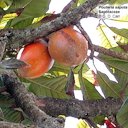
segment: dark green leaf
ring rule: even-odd
[[[102,98],[100,94],[98,92],[95,87],[95,85],[94,85],[88,81],[88,80],[84,78],[85,76],[83,74],[83,67],[86,65],[83,65],[80,70],[78,75],[79,75],[80,88],[81,88],[83,96],[84,96],[84,99],[98,99]]]
[[[25,21],[27,18],[27,20],[31,19],[45,15],[49,7],[50,1],[50,0],[45,1],[47,0],[38,0],[38,3],[37,0],[31,0],[31,2],[28,2],[30,3],[26,5],[23,11],[19,16],[12,20],[11,25],[11,26],[15,26],[17,24],[22,21]]]
[[[120,29],[113,27],[109,27],[112,31],[118,35],[122,36],[123,37],[128,38],[128,29],[123,28],[125,29]]]
[[[10,108],[2,107],[3,115],[4,113],[4,118],[6,121],[19,123],[24,119],[21,112],[18,111],[13,108]]]
[[[95,86],[96,85],[94,85],[87,80],[88,79],[83,78],[84,85],[86,90],[85,93],[85,94],[88,100],[89,99],[95,99],[93,100],[98,99],[99,99],[103,98],[96,89]]]
[[[13,0],[13,1],[11,5],[7,11],[9,13],[10,12],[14,12],[18,9],[23,8],[29,4],[32,0]]]
[[[15,69],[20,68],[27,65],[26,63],[20,60],[14,59],[7,59],[9,60],[4,60],[0,62],[0,68],[7,69]]]
[[[14,103],[15,105],[14,98],[13,100],[10,96],[9,98],[9,95],[4,95],[0,94],[0,107],[11,107]]]
[[[47,97],[62,98],[69,98],[68,94],[67,96],[65,90],[65,86],[67,81],[67,77],[65,76],[53,77],[49,78],[51,77],[42,76],[42,77],[36,79],[30,80],[30,79],[23,82],[27,82],[30,83],[29,90],[30,91],[39,96]]]
[[[120,97],[120,92],[121,88],[118,83],[115,82],[110,80],[106,74],[105,76],[105,74],[98,71],[97,78],[100,86],[102,90],[105,97]]]
[[[51,70],[50,69],[50,73],[56,75],[54,76],[58,75],[57,76],[63,73],[64,74],[68,74],[70,70],[70,67],[67,67],[59,64],[55,62]],[[73,69],[73,73],[75,74],[79,74],[78,73],[81,67],[81,65],[78,66]],[[83,68],[83,72],[86,72],[89,68],[85,63],[85,66]]]
[[[121,89],[120,92],[122,96],[127,96],[128,94],[128,90],[127,92],[128,88],[128,77],[127,79],[128,75],[128,68],[127,64],[128,66],[128,61],[114,58],[109,56],[107,56],[100,54],[99,57],[102,62],[104,62],[104,63],[108,68],[108,69],[115,77],[118,82],[118,86],[119,85]]]

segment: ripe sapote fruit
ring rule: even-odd
[[[19,69],[18,68],[18,73],[21,77],[30,78],[32,79],[35,78],[39,77],[49,70],[52,66],[54,61],[53,60],[49,54],[47,44],[44,40],[39,39],[34,42],[25,46],[21,54],[21,51],[19,51],[18,56],[17,58],[25,62],[26,64],[27,62],[27,66],[23,67]]]
[[[88,42],[84,36],[80,33],[78,31],[74,30],[72,26],[70,26],[60,30],[53,33],[49,36],[48,49],[51,57],[59,63],[63,65],[73,67],[71,66],[76,66],[80,64],[87,58]]]

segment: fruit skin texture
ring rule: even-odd
[[[50,56],[48,50],[47,43],[44,41],[40,39],[39,39],[34,42],[25,46],[23,52],[21,54],[20,60],[21,60],[28,64],[28,65],[19,69],[18,68],[18,73],[21,77],[30,78],[32,79],[35,78],[39,77],[49,70],[53,65],[54,61],[53,60]]]
[[[75,30],[74,30],[72,26],[70,26],[60,30],[53,33],[49,36],[48,49],[51,56],[51,57],[59,63],[66,66],[70,66],[71,67],[76,66],[80,64],[87,58],[88,42],[82,34]]]

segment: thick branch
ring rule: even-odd
[[[0,128],[38,128],[36,126],[32,125],[33,126],[26,127],[25,125],[21,124],[14,123],[10,122],[0,121]]]
[[[6,75],[3,75],[3,79],[4,83],[7,88],[7,90],[15,99],[16,103],[28,116],[35,124],[41,128],[61,128],[63,127],[63,123],[58,121],[58,119],[54,118],[53,118],[49,116],[44,112],[36,106],[34,99],[35,99],[33,95],[28,93],[25,87],[22,83],[18,82],[16,78],[10,77]]]
[[[77,118],[81,117],[85,118],[86,116],[90,117],[94,117],[98,115],[104,115],[109,116],[114,114],[115,115],[116,115],[122,104],[122,101],[119,99],[109,98],[105,99],[93,100],[89,100],[81,101],[73,99],[66,100],[58,99],[48,98],[44,98],[42,99],[38,98],[38,102],[40,102],[40,104],[39,108],[40,108],[48,114],[52,116],[58,116],[60,114],[64,114],[62,115],[77,117]]]
[[[82,6],[78,7],[67,13],[64,13],[59,17],[54,20],[41,25],[40,27],[32,29],[18,30],[12,30],[14,29],[6,30],[2,30],[0,33],[1,38],[0,39],[0,44],[3,39],[6,39],[6,42],[11,42],[11,44],[15,44],[17,43],[22,45],[27,43],[25,42],[30,42],[34,40],[35,38],[40,37],[46,36],[55,31],[69,25],[77,23],[79,20],[83,18],[88,16],[88,13],[90,13],[92,9],[93,9],[98,5],[106,1],[107,0],[88,0],[90,1],[86,1]],[[16,46],[12,45],[13,48]]]
[[[122,104],[122,101],[119,99],[110,98],[104,99],[94,100],[90,100],[82,101],[70,99],[71,100],[66,100],[49,98],[45,98],[43,99],[32,97],[32,95],[28,94],[28,93],[24,86],[19,82],[17,82],[17,80],[11,77],[5,76],[5,74],[3,78],[6,87],[7,87],[9,93],[14,96],[14,97],[16,101],[17,105],[19,105],[28,116],[31,117],[32,120],[38,124],[42,122],[45,122],[46,119],[49,118],[46,114],[42,112],[39,108],[46,112],[48,114],[52,116],[57,116],[61,114],[63,114],[67,116],[82,117],[90,116],[91,117],[95,117],[96,115],[105,114],[108,116],[117,113]]]

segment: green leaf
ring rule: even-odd
[[[7,95],[0,94],[0,107],[11,107],[14,103],[15,105],[14,99],[10,98],[9,95],[5,94]]]
[[[60,64],[55,62],[52,68],[49,72],[54,75],[56,76],[68,74],[70,70],[70,67],[65,66],[61,65]],[[73,70],[73,73],[75,74],[79,74],[78,73],[81,67],[81,65],[78,65],[80,66],[76,66]],[[85,66],[83,68],[83,72],[86,72],[89,68],[86,63]]]
[[[77,126],[77,128],[91,128],[91,126],[89,126],[89,124],[86,120],[80,119],[79,120]]]
[[[29,90],[30,91],[39,96],[47,97],[62,98],[69,98],[68,94],[67,96],[65,90],[65,86],[67,81],[67,77],[66,76],[50,77],[42,76],[42,77],[35,79],[29,80],[31,79],[23,81],[26,82],[30,83]]]
[[[113,27],[109,27],[113,32],[119,35],[128,39],[128,29],[120,29]]]
[[[120,97],[120,92],[121,88],[118,84],[118,83],[115,82],[110,80],[106,74],[105,76],[105,74],[98,71],[97,74],[97,78],[100,86],[102,90],[105,97]]]
[[[98,33],[99,33],[100,45],[101,46],[107,48],[111,48],[117,46],[117,45],[113,40],[113,33],[107,26],[103,25],[99,25],[97,29]]]
[[[95,86],[96,85],[94,85],[87,80],[88,79],[83,78],[83,80],[86,92],[85,93],[85,94],[87,98],[87,99],[91,99],[95,100],[98,99],[102,99],[103,98],[96,89]]]
[[[118,82],[118,86],[119,85],[121,89],[120,91],[123,95],[124,96],[128,96],[128,90],[127,92],[128,88],[127,84],[128,82],[128,78],[127,80],[128,74],[128,68],[127,64],[128,66],[128,61],[114,58],[112,57],[100,54],[99,57],[100,60],[107,66],[109,71],[113,74]]]
[[[31,20],[37,17],[39,17],[45,15],[49,7],[50,1],[50,0],[45,1],[47,0],[38,0],[38,3],[37,0],[33,0],[28,4],[26,5],[23,11],[20,15],[21,16],[19,16],[12,20],[11,25],[12,26],[17,26],[15,25],[22,21],[23,24],[23,21],[27,20],[27,22],[30,18]],[[28,25],[30,25],[29,23]]]
[[[68,67],[61,65],[60,64],[55,62],[52,68],[49,72],[54,75],[57,76],[61,75],[68,74],[70,70],[70,67]]]
[[[26,16],[38,17],[44,15],[48,9],[49,7],[50,1],[52,0],[46,0],[48,1],[44,0],[38,0],[38,3],[37,0],[32,0],[25,8],[22,13],[21,16],[23,15]]]
[[[120,125],[124,128],[128,128],[128,98],[127,98],[119,111],[117,115],[117,120]]]
[[[15,69],[20,68],[27,65],[26,63],[20,60],[14,59],[9,59],[7,60],[2,60],[0,63],[0,68],[7,69]]]
[[[111,4],[119,5],[126,4],[128,3],[128,0],[109,0],[108,3]]]
[[[85,71],[83,74],[83,69],[85,65],[82,65],[81,70],[80,68],[78,76],[80,84],[80,88],[81,88],[84,99],[101,99],[102,98],[98,91],[96,90],[95,85],[94,85],[86,79]]]
[[[24,119],[21,112],[16,110],[13,108],[2,107],[1,109],[2,109],[4,116],[4,120],[11,122],[19,123]]]
[[[108,66],[109,66],[109,70],[111,67],[111,70],[114,70],[112,72],[115,76],[116,77],[118,82],[119,82],[121,87],[123,87],[125,83],[123,82],[127,79],[124,80],[122,79],[126,77],[122,76],[121,77],[121,73],[123,75],[124,74],[128,75],[128,61],[115,58],[101,54],[99,54],[98,58]],[[112,69],[113,67],[114,69],[115,70]]]
[[[78,0],[78,2],[80,5],[86,2],[86,0]]]
[[[18,9],[23,8],[29,4],[32,0],[20,0],[16,1],[18,0],[13,0],[13,1],[11,5],[8,9],[7,12],[9,13],[10,12],[14,12]]]
[[[32,23],[34,18],[25,18],[25,20],[21,19],[23,20],[19,22],[12,27],[15,29],[21,29],[29,27]],[[12,21],[13,21],[13,20],[12,19]]]

